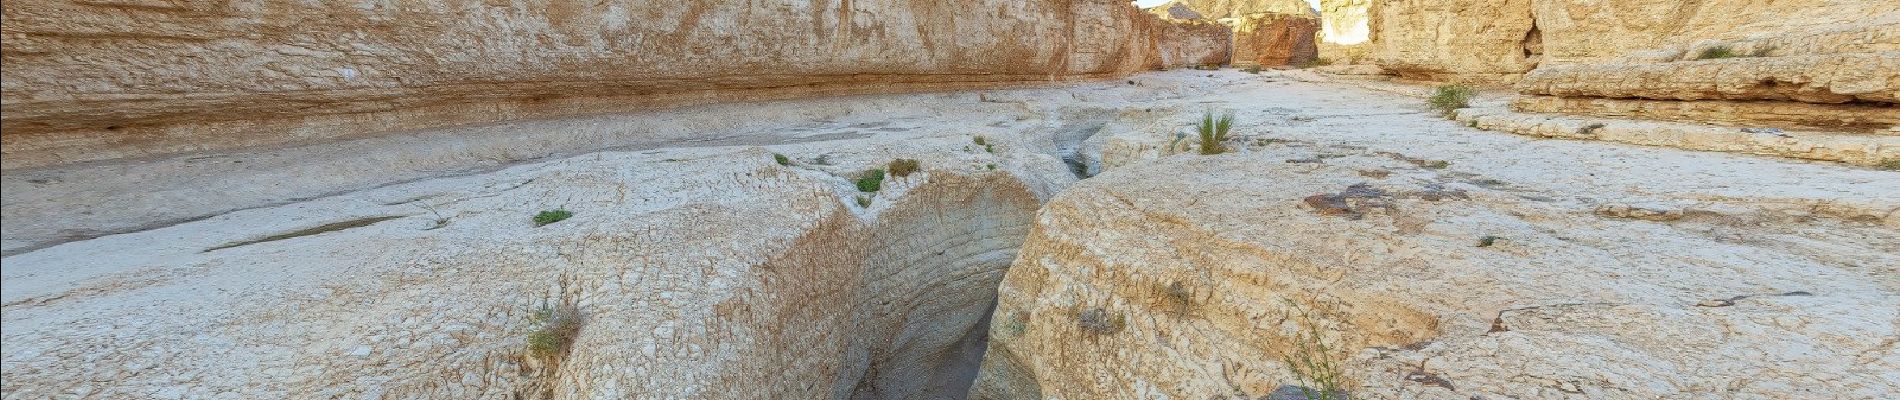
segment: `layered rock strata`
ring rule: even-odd
[[[1299,150],[1267,146],[1220,156],[1178,156],[1114,169],[1070,188],[1045,206],[1000,291],[989,351],[973,397],[985,399],[1086,398],[1257,398],[1314,384],[1289,365],[1289,360],[1329,360],[1339,367],[1339,387],[1361,398],[1456,399],[1487,398],[1878,398],[1900,391],[1892,338],[1900,333],[1900,286],[1885,276],[1893,273],[1896,198],[1875,198],[1871,209],[1812,212],[1766,199],[1719,199],[1692,192],[1661,193],[1660,203],[1628,203],[1620,199],[1546,198],[1541,194],[1590,193],[1594,178],[1552,186],[1510,184],[1396,153],[1347,155],[1300,162],[1280,162]]]
[[[1121,1],[991,1],[979,3],[824,1],[799,6],[716,0],[663,3],[620,1],[582,4],[536,1],[500,6],[469,0],[339,6],[274,3],[251,6],[213,2],[156,5],[55,0],[21,0],[4,4],[6,58],[0,97],[4,110],[4,166],[8,169],[250,146],[280,145],[403,130],[564,115],[605,113],[672,105],[840,94],[952,89],[1118,76],[1159,65],[1156,43],[1159,22]]]

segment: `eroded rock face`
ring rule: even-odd
[[[1891,249],[1898,225],[1891,217],[1845,214],[1792,219],[1750,199],[1709,200],[1696,206],[1594,206],[1538,198],[1519,189],[1465,178],[1442,165],[1398,155],[1282,162],[1270,151],[1216,156],[1176,156],[1115,169],[1072,187],[1047,204],[1003,284],[976,398],[1255,398],[1302,384],[1283,360],[1304,355],[1339,360],[1347,387],[1365,398],[1878,398],[1900,390],[1892,349],[1900,307],[1891,266],[1900,264]],[[1889,196],[1875,210],[1900,206]],[[1318,341],[1329,351],[1300,351]]]
[[[1195,21],[1225,25],[1232,28],[1232,64],[1242,66],[1278,66],[1306,64],[1317,57],[1316,37],[1320,24],[1316,13],[1306,2],[1299,0],[1178,0],[1150,8],[1149,12],[1165,19]]]
[[[1121,0],[978,2],[821,1],[803,5],[715,0],[677,2],[615,1],[588,3],[529,1],[500,6],[469,0],[350,6],[273,2],[250,5],[218,1],[154,5],[55,0],[20,0],[5,3],[4,136],[5,169],[237,147],[283,144],[399,130],[722,101],[961,88],[1117,76],[1156,65],[1156,21]]]
[[[1485,82],[1490,83],[1515,81],[1517,76],[1536,67],[1539,61],[1539,34],[1533,20],[1531,0],[1490,1],[1486,0],[1392,0],[1373,2],[1369,10],[1374,63],[1403,77],[1420,80]]]
[[[1241,19],[1234,32],[1236,65],[1280,66],[1301,65],[1313,62],[1318,56],[1318,48],[1315,41],[1319,26],[1319,20],[1302,15],[1278,14],[1256,14]]]

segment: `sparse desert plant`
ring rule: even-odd
[[[1126,324],[1125,317],[1118,313],[1112,315],[1103,308],[1093,308],[1077,313],[1078,324],[1083,332],[1095,336],[1109,335],[1117,333],[1124,329]]]
[[[1257,66],[1251,66],[1245,70],[1247,72],[1251,74],[1259,74],[1261,70],[1260,66],[1255,65]]]
[[[813,163],[819,165],[830,165],[832,164],[829,158],[829,154],[821,154],[813,160]]]
[[[1331,65],[1332,63],[1329,59],[1323,58],[1315,58],[1301,63],[1298,68],[1307,69],[1314,68],[1314,67]]]
[[[1441,169],[1448,168],[1451,162],[1444,160],[1411,159],[1408,162],[1425,169]]]
[[[1488,235],[1480,238],[1478,242],[1477,247],[1490,247],[1496,245],[1498,241],[1503,239],[1501,237]]]
[[[890,175],[897,177],[907,177],[913,173],[921,170],[921,165],[918,160],[912,159],[899,158],[891,161],[887,165]]]
[[[1299,322],[1302,327],[1291,339],[1294,348],[1282,355],[1282,360],[1299,382],[1299,389],[1305,400],[1350,400],[1350,394],[1342,369],[1343,362],[1333,347],[1328,345],[1320,329],[1308,311],[1288,300],[1289,307],[1299,312]]]
[[[526,345],[529,354],[545,360],[557,360],[566,354],[571,347],[581,328],[583,321],[579,307],[571,301],[562,301],[558,304],[553,304],[544,298],[541,305],[534,309],[530,317],[531,330],[527,336]]]
[[[1454,110],[1468,107],[1471,99],[1476,93],[1476,89],[1463,85],[1454,84],[1437,86],[1427,103],[1434,109],[1438,110],[1448,118]]]
[[[988,146],[987,140],[986,136],[978,135],[973,137],[973,144],[980,146]]]
[[[871,169],[863,173],[855,182],[856,188],[862,192],[872,193],[881,190],[881,185],[885,177],[885,171],[881,169]]]
[[[778,165],[785,166],[791,165],[791,159],[785,155],[777,153],[772,153],[773,157],[775,161]]]
[[[992,163],[993,164],[986,164],[986,169],[989,170],[993,171],[997,169],[997,165]]]
[[[995,150],[994,145],[987,144],[983,146],[985,150],[988,153],[994,154]]]
[[[855,197],[855,201],[858,206],[862,208],[867,208],[871,206],[873,200],[870,196],[860,195]]]
[[[1730,47],[1723,45],[1709,47],[1703,50],[1693,59],[1697,60],[1722,59],[1740,57],[1741,55],[1737,53]]]
[[[1227,153],[1226,143],[1234,120],[1234,114],[1230,111],[1217,117],[1213,112],[1206,112],[1197,126],[1200,148],[1200,154],[1209,155]]]
[[[1185,285],[1182,282],[1176,281],[1168,285],[1161,288],[1163,302],[1169,307],[1174,314],[1179,315],[1186,315],[1191,310],[1193,303],[1192,291]]]
[[[559,222],[569,218],[573,215],[573,212],[560,208],[542,211],[532,217],[537,227]]]

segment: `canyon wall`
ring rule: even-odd
[[[1148,8],[1148,12],[1166,20],[1222,24],[1232,28],[1232,64],[1238,66],[1274,66],[1299,65],[1312,62],[1318,55],[1316,39],[1321,23],[1315,11],[1303,0],[1178,0]]]
[[[398,130],[572,114],[602,113],[669,105],[837,94],[947,89],[1112,77],[1156,66],[1156,21],[1120,0],[929,2],[827,0],[807,3],[718,0],[663,2],[620,0],[587,3],[535,0],[501,3],[471,0],[317,5],[294,2],[124,2],[21,0],[4,3],[4,84],[0,89],[3,107],[5,169],[309,141]]]
[[[1372,2],[1369,14],[1374,61],[1389,71],[1413,79],[1483,83],[1511,83],[1535,67],[1612,63],[1627,57],[1649,58],[1679,56],[1689,47],[1712,41],[1781,41],[1774,54],[1801,54],[1854,52],[1893,52],[1900,44],[1893,36],[1900,21],[1895,4],[1880,0],[1717,0],[1686,3],[1666,0],[1389,0]]]

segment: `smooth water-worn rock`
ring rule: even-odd
[[[1892,215],[1803,213],[1762,198],[1721,198],[1697,191],[1657,192],[1681,212],[1673,219],[1636,218],[1579,208],[1625,195],[1612,181],[1640,174],[1666,180],[1673,172],[1602,171],[1560,188],[1478,179],[1484,171],[1423,161],[1401,153],[1346,153],[1297,163],[1282,160],[1303,151],[1267,145],[1238,155],[1178,155],[1114,169],[1069,188],[1045,206],[1003,284],[976,398],[1251,398],[1285,395],[1286,387],[1316,384],[1287,361],[1311,358],[1337,364],[1339,388],[1362,398],[1453,399],[1490,398],[1881,398],[1900,391],[1893,337],[1900,334],[1900,286],[1888,277],[1900,263],[1891,238],[1900,233]],[[1900,209],[1900,188],[1886,187],[1874,210]],[[1545,196],[1583,193],[1594,199],[1539,200]],[[1812,192],[1814,197],[1852,196],[1845,192]]]

